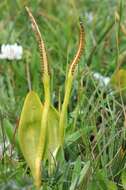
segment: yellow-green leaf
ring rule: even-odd
[[[59,149],[59,114],[56,109],[52,106],[51,106],[49,110],[48,117],[48,124],[47,129],[46,140],[45,153],[43,159],[43,160],[47,160],[48,159],[50,166],[50,168],[54,168],[53,167],[55,163],[54,163],[56,159],[56,156]]]
[[[55,158],[58,149],[59,143],[59,115],[57,111],[56,111],[54,107],[51,107],[49,111],[48,120],[48,150]]]
[[[32,92],[29,92],[25,100],[23,108],[21,115],[19,124],[18,135],[20,147],[24,156],[25,160],[26,160],[28,165],[30,168],[35,181],[36,186],[40,186],[40,166],[38,166],[41,160],[38,160],[37,155],[37,151],[39,147],[40,149],[38,142],[39,144],[39,139],[41,127],[42,109],[42,105],[40,100],[38,96],[35,92],[31,91]]]

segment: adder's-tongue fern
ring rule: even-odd
[[[70,65],[67,78],[65,89],[65,94],[63,103],[60,115],[59,128],[60,138],[60,142],[61,146],[63,145],[65,129],[67,127],[65,126],[67,114],[67,109],[69,101],[70,95],[72,84],[73,79],[76,67],[81,56],[83,52],[85,45],[85,32],[82,22],[80,22],[80,37],[78,49],[74,58]]]
[[[57,160],[57,154],[60,149],[63,150],[62,148],[64,141],[64,134],[66,126],[66,119],[67,111],[70,95],[73,80],[76,67],[79,60],[82,54],[84,48],[85,42],[85,35],[84,28],[82,22],[80,22],[80,37],[79,46],[76,54],[72,62],[71,62],[67,76],[67,79],[65,89],[65,95],[62,107],[60,113],[55,109],[51,103],[50,92],[50,77],[49,68],[48,64],[46,51],[45,47],[40,31],[36,22],[31,12],[27,6],[26,8],[32,24],[32,28],[35,34],[39,47],[41,61],[42,71],[42,80],[44,88],[44,93],[45,97],[44,100],[44,104],[42,104],[39,97],[34,91],[30,91],[26,97],[22,111],[19,124],[18,133],[20,147],[25,158],[31,170],[32,176],[33,176],[35,185],[37,189],[41,189],[40,188],[42,184],[41,180],[42,176],[41,167],[41,162],[47,160],[50,167],[50,174],[54,168],[54,160]]]
[[[38,149],[36,155],[36,166],[38,169],[38,187],[40,186],[40,182],[41,170],[40,172],[41,165],[41,161],[43,157],[45,149],[47,129],[48,117],[49,110],[51,105],[50,104],[50,79],[49,68],[47,58],[47,56],[43,39],[42,38],[40,31],[36,22],[31,12],[27,6],[26,9],[30,18],[32,25],[33,30],[35,34],[39,47],[41,61],[42,69],[42,78],[44,89],[45,98],[44,103],[42,114],[41,125],[40,134],[38,142]]]

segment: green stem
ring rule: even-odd
[[[64,142],[64,137],[66,124],[67,120],[66,122],[67,118],[67,110],[70,96],[72,84],[73,78],[73,74],[72,76],[70,72],[69,72],[66,84],[65,91],[65,95],[64,100],[62,106],[61,112],[60,114],[59,129],[60,141],[60,145],[62,146]]]
[[[38,178],[36,182],[38,188],[40,188],[41,180],[41,161],[42,161],[45,148],[46,134],[47,130],[48,114],[50,106],[50,79],[49,75],[45,75],[43,78],[44,89],[45,95],[45,100],[42,114],[41,127],[39,142],[38,147],[39,147],[38,152],[38,156],[36,160],[36,167],[39,169],[35,170],[39,172],[37,174]]]

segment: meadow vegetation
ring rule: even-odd
[[[85,29],[85,47],[75,73],[68,109],[67,120],[63,149],[64,155],[63,159],[58,159],[52,173],[48,171],[48,163],[42,164],[42,176],[41,180],[43,185],[42,190],[126,190],[126,115],[125,111],[126,97],[126,24],[126,2],[122,0],[71,0],[67,1],[49,0],[20,0],[12,1],[6,0],[0,2],[0,44],[12,44],[16,42],[20,44],[23,48],[23,56],[21,60],[0,60],[0,190],[35,190],[30,168],[28,166],[24,158],[20,149],[17,133],[22,107],[27,93],[32,89],[38,94],[42,102],[44,102],[44,89],[41,80],[41,73],[39,49],[26,11],[25,6],[30,7],[42,34],[46,47],[51,76],[51,100],[54,107],[60,111],[63,102],[65,90],[65,79],[71,62],[77,50],[79,38],[79,20],[80,16]],[[99,80],[95,80],[93,73],[98,72],[104,76],[110,77],[110,83],[107,85],[101,84]]]

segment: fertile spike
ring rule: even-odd
[[[43,39],[42,38],[39,28],[35,20],[35,19],[30,10],[27,6],[26,9],[26,10],[28,14],[32,24],[32,28],[35,34],[36,38],[38,42],[40,54],[40,58],[42,63],[42,72],[44,75],[47,74],[49,75],[49,68],[48,64],[46,51]]]
[[[84,48],[85,42],[85,33],[83,24],[80,20],[80,35],[79,46],[76,54],[71,64],[70,63],[70,67],[69,72],[73,75],[77,64],[82,54]]]

